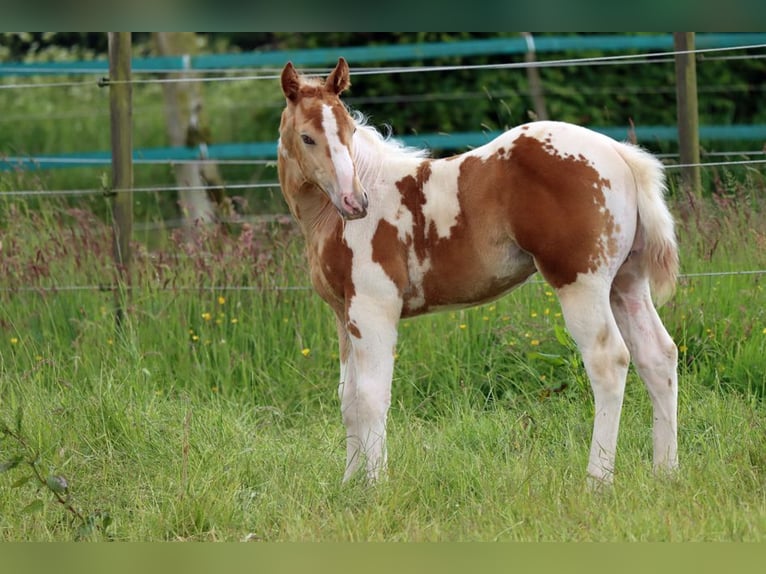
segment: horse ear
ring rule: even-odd
[[[326,79],[325,85],[328,90],[337,95],[341,94],[344,91],[350,86],[349,67],[347,61],[342,57],[340,57],[335,68]]]
[[[300,79],[298,74],[292,63],[293,62],[288,62],[285,66],[281,74],[281,84],[282,90],[287,99],[293,103],[297,100],[300,88]]]

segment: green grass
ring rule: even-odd
[[[336,391],[338,372],[337,342],[331,312],[311,290],[281,288],[308,285],[300,240],[288,224],[206,233],[190,242],[179,235],[169,239],[165,251],[137,251],[133,292],[123,302],[129,319],[115,330],[113,292],[90,289],[50,292],[37,287],[112,284],[110,228],[84,211],[25,209],[22,202],[2,204],[0,288],[0,463],[18,463],[0,474],[0,540],[569,540],[763,540],[766,533],[766,417],[763,358],[766,354],[766,315],[761,275],[687,276],[661,314],[680,349],[680,473],[672,480],[657,479],[651,472],[651,410],[645,389],[632,371],[629,377],[618,449],[616,481],[612,489],[591,494],[584,479],[593,413],[591,394],[576,350],[566,334],[555,298],[544,283],[534,281],[504,299],[479,308],[402,322],[390,420],[389,480],[371,489],[359,481],[343,486],[344,437]],[[752,201],[747,209],[711,203],[680,226],[684,273],[763,268],[763,202]],[[44,484],[48,477],[64,477],[69,487],[52,486]]]
[[[23,409],[22,430],[38,450],[43,471],[67,476],[74,504],[86,514],[108,511],[113,521],[104,532],[92,533],[91,538],[119,540],[388,540],[761,540],[766,526],[764,490],[766,440],[762,407],[750,399],[695,386],[684,376],[680,410],[682,470],[673,481],[658,480],[651,474],[648,424],[651,418],[644,390],[631,383],[626,403],[614,490],[593,494],[584,487],[583,470],[589,442],[591,407],[584,397],[521,398],[513,407],[494,404],[481,409],[460,397],[451,397],[451,406],[435,420],[421,418],[416,410],[399,402],[392,408],[389,480],[373,489],[360,482],[341,487],[343,434],[328,391],[321,406],[284,411],[245,400],[228,400],[215,393],[197,397],[183,392],[169,394],[163,381],[151,382],[133,367],[121,368],[118,353],[112,364],[76,381],[56,381],[56,369],[41,381],[19,376],[4,384],[4,413]],[[18,467],[4,476],[0,497],[0,538],[4,540],[67,540],[75,536],[77,523],[43,488],[9,486],[10,475],[26,472]],[[40,511],[23,515],[22,508],[37,497],[44,502]]]

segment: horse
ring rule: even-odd
[[[301,75],[289,61],[279,76],[285,101],[279,129],[278,172],[283,197],[303,234],[313,288],[335,313],[339,343],[340,373],[338,392],[346,435],[345,483],[364,465],[367,480],[374,483],[387,475],[386,423],[390,402],[399,319],[482,304],[503,296],[538,272],[557,294],[566,326],[577,345],[594,395],[595,413],[585,480],[592,484],[612,484],[624,388],[631,358],[651,398],[653,410],[653,466],[656,474],[677,469],[677,349],[655,309],[674,293],[679,263],[674,221],[665,201],[666,185],[662,163],[644,149],[567,122],[538,121],[513,127],[485,145],[451,157],[434,159],[424,150],[408,147],[368,125],[364,115],[349,110],[339,97],[350,85],[349,66],[343,57],[325,79]]]

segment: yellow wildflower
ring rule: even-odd
[[[18,344],[19,340],[17,337],[12,337],[10,338],[10,342],[13,346],[14,345]]]
[[[207,312],[203,312],[201,316],[205,321],[210,321],[212,317],[211,313]]]
[[[310,353],[310,349],[308,348],[304,348],[301,350],[301,354],[305,357],[307,357]]]
[[[224,305],[226,301],[224,296],[219,296],[217,300],[219,305]]]

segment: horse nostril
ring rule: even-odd
[[[352,196],[343,196],[342,201],[342,208],[341,213],[345,219],[357,219],[365,216],[367,212],[367,204],[366,197],[362,197],[361,202]]]
[[[343,200],[343,206],[347,212],[352,213],[356,213],[359,209],[359,205],[354,201],[352,197],[348,196],[344,196],[342,202]]]

